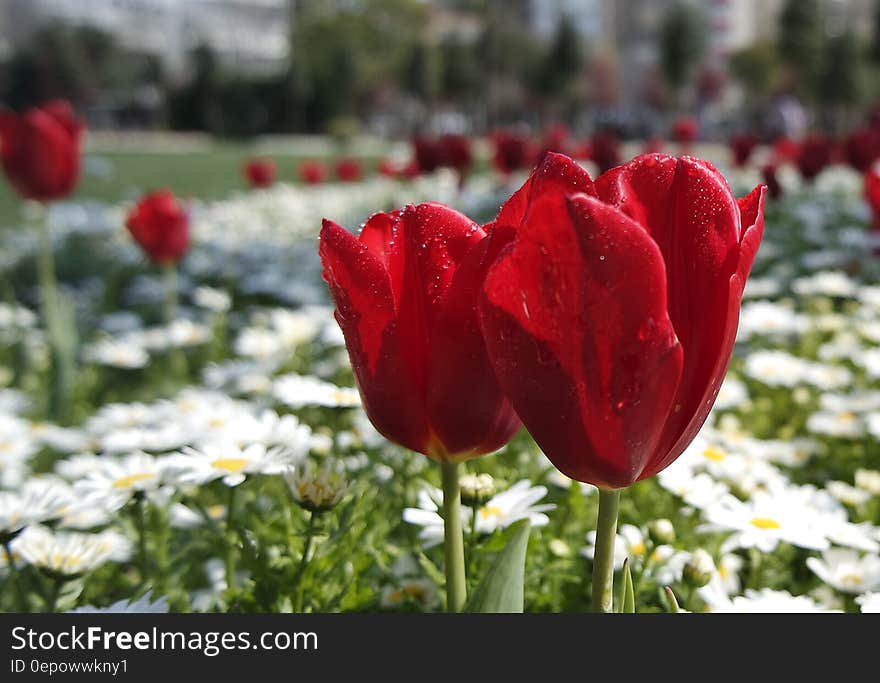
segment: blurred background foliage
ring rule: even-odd
[[[164,55],[135,50],[111,31],[83,23],[48,21],[27,41],[14,42],[0,57],[0,103],[16,109],[57,96],[66,97],[88,113],[92,127],[192,129],[226,137],[298,132],[352,135],[364,127],[404,135],[431,128],[478,132],[502,125],[524,122],[536,128],[558,120],[580,127],[600,127],[610,119],[621,134],[632,137],[650,135],[653,122],[632,122],[628,111],[645,110],[659,120],[684,113],[699,113],[734,87],[740,92],[738,119],[756,119],[775,97],[794,96],[810,110],[815,125],[830,129],[848,128],[880,94],[880,3],[871,3],[872,26],[857,25],[836,5],[866,5],[858,0],[778,0],[773,29],[719,57],[711,38],[711,4],[673,0],[648,4],[634,0],[614,4],[616,13],[652,10],[657,15],[649,38],[656,56],[656,76],[639,85],[636,98],[620,93],[627,77],[625,43],[610,55],[578,30],[578,17],[561,9],[554,29],[539,35],[517,9],[527,3],[486,0],[428,1],[420,0],[290,2],[287,56],[278,68],[255,72],[221,59],[208,41],[188,49],[184,67],[169,72]],[[603,2],[587,2],[583,6],[602,7]]]

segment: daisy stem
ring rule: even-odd
[[[225,540],[226,544],[225,551],[225,573],[227,590],[232,590],[235,586],[235,553],[236,537],[234,527],[235,493],[238,487],[234,486],[230,486],[228,495],[226,515],[225,532]]]
[[[592,612],[607,613],[612,612],[613,600],[614,544],[616,535],[620,494],[620,489],[608,489],[599,487],[599,503],[592,580]]]
[[[147,582],[148,572],[148,556],[146,540],[146,527],[144,497],[142,493],[138,492],[134,497],[135,507],[134,513],[138,536],[139,560],[141,579],[143,582]]]
[[[307,526],[305,540],[301,558],[294,581],[296,595],[295,612],[300,613],[303,608],[304,593],[302,579],[307,566],[315,531],[316,515],[314,512],[308,512],[309,518]]]
[[[27,612],[27,607],[25,596],[25,592],[21,582],[18,570],[15,563],[14,558],[9,541],[4,541],[3,546],[5,554],[8,568],[10,583],[14,586],[14,590],[18,607],[21,612]]]
[[[157,507],[153,507],[157,519],[158,525],[156,549],[156,561],[157,569],[156,574],[155,589],[158,595],[163,595],[167,593],[167,582],[170,565],[169,559],[170,537],[170,523],[167,514],[162,513]]]
[[[466,576],[465,571],[459,478],[459,464],[443,462],[441,466],[443,498],[444,535],[447,612],[459,612],[464,608],[466,601]]]
[[[64,584],[66,583],[65,579],[56,576],[51,579],[51,584],[48,595],[46,598],[47,612],[52,613],[56,612],[57,602]]]

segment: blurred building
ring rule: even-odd
[[[41,27],[54,23],[92,26],[111,33],[125,46],[133,50],[160,56],[167,70],[173,74],[185,68],[187,54],[197,46],[208,45],[213,49],[221,63],[245,72],[260,73],[275,71],[286,63],[289,48],[290,0],[0,0],[0,50],[27,44]]]

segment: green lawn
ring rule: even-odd
[[[84,168],[74,197],[98,199],[113,202],[137,198],[144,192],[161,188],[170,188],[181,197],[218,198],[247,187],[241,172],[242,164],[251,157],[262,156],[273,158],[278,166],[279,181],[298,182],[298,167],[303,160],[317,158],[323,155],[293,151],[286,146],[277,154],[265,145],[219,143],[187,149],[183,140],[180,149],[175,149],[172,142],[156,151],[126,149],[103,142],[99,145],[93,145],[87,150]],[[0,227],[7,228],[19,224],[21,202],[5,181],[0,183]],[[88,170],[96,164],[109,170],[108,175],[100,175]],[[363,159],[367,170],[376,162],[375,157]],[[334,155],[327,160],[332,163]]]

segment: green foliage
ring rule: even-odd
[[[479,92],[481,81],[479,60],[473,46],[454,38],[447,38],[439,45],[440,61],[440,92],[443,97],[449,99],[466,97],[475,95]]]
[[[529,520],[522,520],[512,526],[508,535],[509,539],[505,547],[498,555],[466,606],[465,611],[483,613],[522,613],[524,608],[523,586],[526,557],[530,528]]]
[[[781,59],[795,77],[803,93],[808,94],[813,93],[816,81],[820,74],[822,66],[822,53],[823,31],[821,5],[817,0],[787,0],[780,14],[778,36],[778,51]]]
[[[740,49],[732,54],[729,63],[732,74],[750,93],[758,95],[767,95],[776,80],[780,64],[777,52],[773,45],[765,42],[756,44]]]
[[[575,78],[582,73],[585,57],[580,37],[571,21],[567,16],[563,16],[559,23],[555,36],[538,69],[536,83],[537,90],[551,96],[557,96],[563,94]]]
[[[836,105],[855,105],[861,101],[864,91],[864,81],[862,71],[862,62],[857,40],[851,31],[847,31],[828,40],[825,46],[824,67],[820,83],[819,94],[823,102]]]
[[[156,59],[124,49],[111,34],[89,26],[76,27],[52,24],[38,31],[27,46],[17,51],[9,58],[6,88],[0,94],[0,99],[17,108],[32,106],[54,97],[64,97],[79,105],[93,103],[100,94],[112,91],[122,100],[145,82],[156,82],[162,77]]]
[[[295,68],[302,80],[306,126],[316,128],[335,115],[357,113],[360,100],[380,85],[393,79],[395,74],[400,74],[416,43],[424,18],[424,6],[413,0],[366,0],[360,3],[342,4],[331,9],[322,3],[309,4],[298,17],[293,36],[292,57]]]
[[[696,7],[677,3],[668,8],[663,20],[659,37],[659,48],[661,65],[668,85],[675,91],[679,91],[693,74],[703,54],[705,47],[702,15]]]

